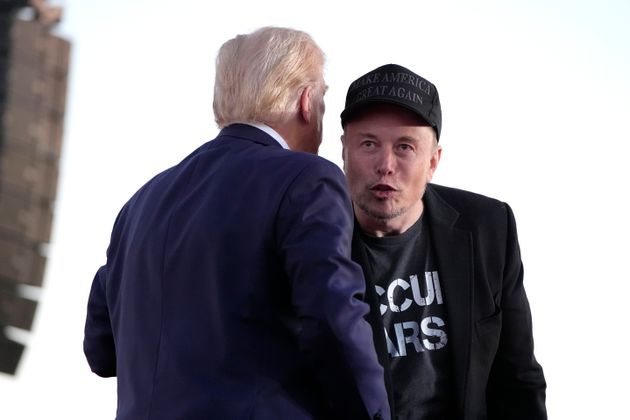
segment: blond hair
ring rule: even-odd
[[[216,124],[221,128],[236,122],[256,122],[270,124],[284,123],[298,111],[298,100],[303,89],[323,79],[322,72],[324,61],[323,53],[310,36],[304,32],[286,28],[264,27],[250,34],[237,36],[223,44],[218,53],[216,60],[216,73],[213,106]],[[323,95],[326,86],[317,86],[317,93]]]

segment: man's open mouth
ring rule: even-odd
[[[369,188],[373,191],[385,191],[383,192],[390,191],[395,191],[397,190],[393,187],[389,185],[385,184],[377,184]]]

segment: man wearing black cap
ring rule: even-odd
[[[370,72],[351,83],[347,94],[345,110],[341,113],[344,167],[350,188],[356,216],[352,258],[362,265],[368,284],[366,299],[372,308],[368,319],[376,332],[374,336],[380,362],[384,366],[393,414],[395,419],[460,419],[533,420],[546,419],[544,375],[534,356],[531,315],[523,283],[523,271],[513,213],[506,203],[476,194],[430,183],[441,157],[442,149],[439,143],[442,119],[438,92],[434,84],[403,67],[389,63]]]

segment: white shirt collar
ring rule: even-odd
[[[255,127],[263,131],[268,134],[273,138],[285,149],[291,150],[286,142],[279,133],[278,133],[272,128],[265,124],[261,123],[251,123],[247,122],[245,123],[241,123]]]

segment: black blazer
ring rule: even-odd
[[[365,284],[359,266],[350,260],[352,209],[343,172],[334,164],[314,155],[284,150],[271,136],[252,126],[236,124],[223,129],[215,140],[209,141],[177,165],[154,177],[131,198],[117,217],[107,254],[107,264],[97,272],[89,297],[84,344],[85,355],[93,371],[102,376],[118,376],[118,419],[243,419],[276,420],[351,419],[390,418],[382,368],[376,360],[371,328],[363,318],[370,308],[362,300]]]
[[[453,349],[463,349],[453,353],[453,368],[459,417],[465,420],[546,420],[545,395],[546,384],[542,369],[535,359],[530,308],[523,285],[523,271],[514,216],[508,204],[484,196],[461,190],[429,184],[424,195],[425,215],[435,250],[449,322],[449,341],[453,342]],[[372,309],[368,318],[375,331],[375,342],[380,363],[384,366],[392,411],[396,413],[391,400],[391,388],[396,386],[391,380],[387,347],[384,339],[378,297],[374,290],[374,281],[366,269],[367,289],[366,298]],[[356,234],[353,243],[353,258],[357,261],[364,261],[363,251]]]

